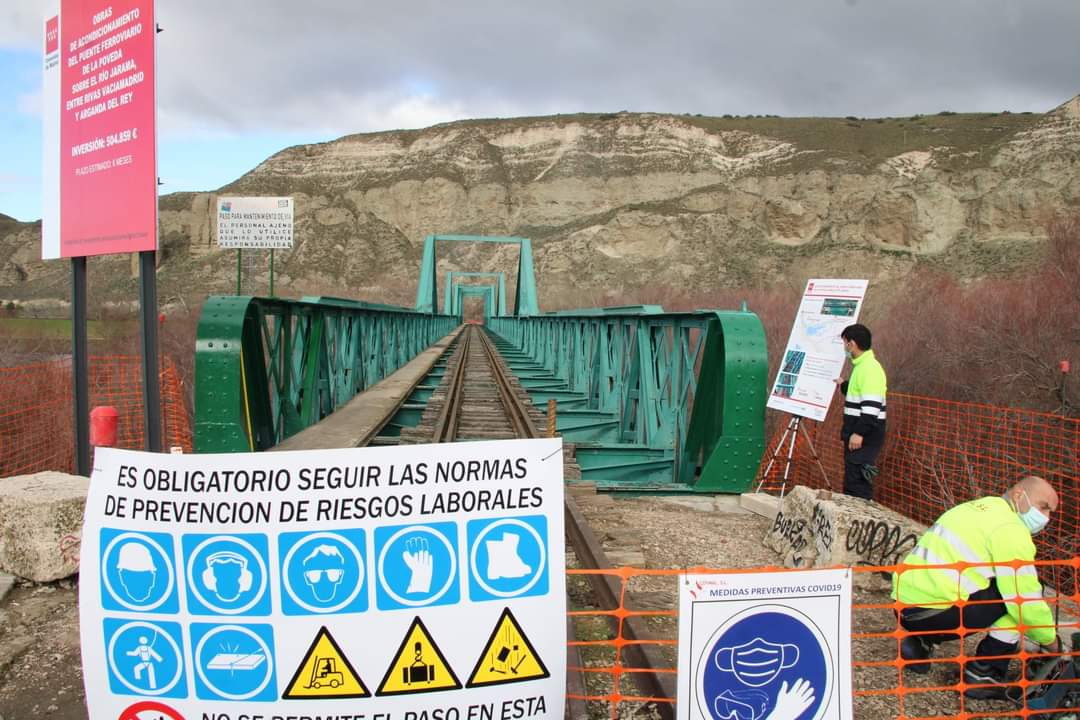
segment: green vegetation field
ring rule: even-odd
[[[41,340],[71,339],[71,320],[66,318],[0,318],[0,339]],[[135,329],[134,322],[129,320],[88,320],[88,338],[93,339],[105,339],[125,336]]]

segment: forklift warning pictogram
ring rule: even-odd
[[[550,674],[508,607],[503,611],[467,683],[468,688],[547,678]]]
[[[317,699],[360,698],[370,696],[370,692],[363,682],[325,626],[319,631],[282,695],[282,699]]]
[[[460,682],[427,630],[420,618],[416,617],[407,633],[375,695],[394,695],[458,689],[462,687]]]

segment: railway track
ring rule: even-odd
[[[547,421],[509,370],[486,331],[480,327],[469,325],[449,350],[451,354],[443,380],[430,399],[418,425],[402,431],[399,442],[403,444],[542,437]],[[674,675],[651,670],[668,666],[653,643],[657,638],[646,626],[643,618],[627,617],[620,619],[610,617],[612,636],[621,636],[626,642],[617,661],[627,668],[635,668],[633,679],[641,696],[675,698]],[[565,512],[567,538],[579,568],[604,570],[614,568],[572,497],[567,493]],[[595,599],[591,606],[598,610],[615,610],[628,604],[619,577],[597,573],[586,576]],[[582,670],[568,670],[569,693],[575,695],[596,694]],[[581,477],[571,447],[567,446],[564,456],[564,477]],[[590,716],[584,702],[568,700],[567,717],[582,720]],[[583,668],[584,664],[576,646],[568,648],[568,668]],[[662,703],[654,708],[660,718],[673,717],[673,704]],[[567,618],[568,637],[579,637],[571,617]]]

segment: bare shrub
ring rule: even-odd
[[[1062,359],[1080,367],[1080,215],[1062,216],[1049,226],[1044,263],[1026,278],[989,278],[965,284],[938,270],[918,268],[899,286],[885,291],[872,285],[861,317],[874,331],[874,348],[886,367],[891,390],[948,399],[1012,406],[1080,416],[1080,384],[1059,370]],[[769,351],[769,378],[773,378],[797,309],[801,288],[777,284],[771,288],[695,290],[658,286],[603,290],[560,294],[558,308],[643,304],[659,304],[671,312],[703,308],[736,309],[744,300],[763,322]]]

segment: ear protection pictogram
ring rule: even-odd
[[[253,574],[248,568],[248,560],[242,554],[229,550],[222,550],[212,553],[206,560],[206,567],[202,574],[203,584],[212,592],[217,592],[217,582],[213,568],[214,564],[227,563],[237,563],[240,567],[240,574],[238,580],[240,594],[252,588],[254,578]]]

